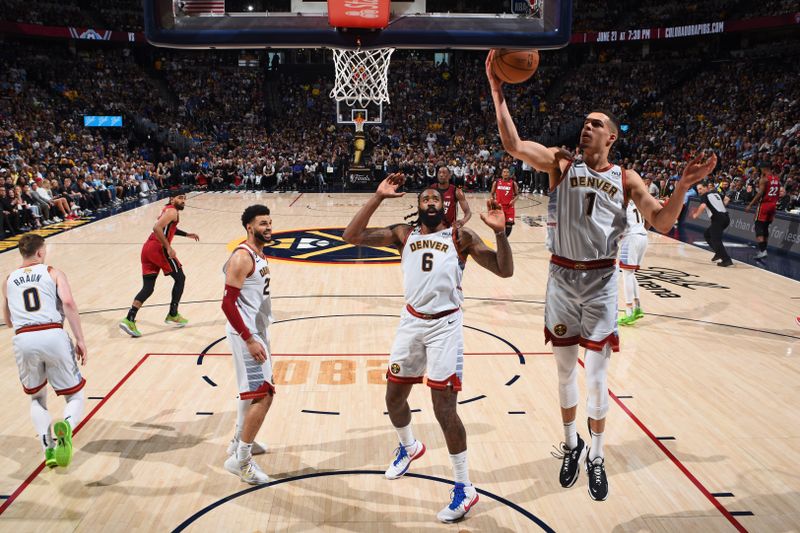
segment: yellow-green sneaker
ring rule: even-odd
[[[627,326],[632,325],[635,321],[636,319],[634,315],[625,315],[627,316],[620,317],[618,320],[618,324],[623,326]]]
[[[132,337],[136,338],[141,337],[141,333],[138,329],[134,321],[128,320],[126,317],[119,322],[120,329],[128,334]]]
[[[188,324],[188,320],[178,313],[179,314],[173,315],[167,315],[165,319],[165,323],[173,325],[177,327],[183,327]]]
[[[46,467],[53,468],[57,466],[57,463],[55,457],[55,452],[54,448],[45,448],[45,463]]]
[[[635,318],[637,320],[644,317],[645,316],[642,310],[642,309],[637,307],[637,308],[634,309],[633,315]]]
[[[73,453],[72,438],[72,429],[70,425],[66,420],[56,422],[53,426],[53,430],[56,438],[56,446],[54,450],[54,457],[58,466],[65,467],[69,465],[71,461]]]

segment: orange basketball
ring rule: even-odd
[[[536,72],[539,62],[539,55],[538,50],[516,50],[500,49],[496,50],[492,62],[492,69],[495,75],[505,82],[514,84],[521,83],[529,79]]]

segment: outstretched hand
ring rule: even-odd
[[[687,165],[682,174],[680,182],[689,188],[704,179],[713,171],[717,164],[717,155],[713,152],[710,153],[702,151],[693,159]]]
[[[490,86],[493,91],[500,91],[504,82],[494,74],[492,67],[492,63],[496,52],[495,50],[490,50],[487,56],[485,64],[486,70],[486,75],[489,81]]]
[[[392,173],[385,178],[379,185],[376,194],[382,198],[395,198],[404,196],[406,192],[400,192],[396,191],[405,183],[405,175],[402,173]]]
[[[487,212],[480,214],[480,219],[496,233],[503,231],[505,228],[505,215],[499,203],[491,199],[487,201]]]

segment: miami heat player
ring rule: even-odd
[[[515,180],[511,178],[509,168],[502,168],[501,177],[494,182],[492,186],[491,193],[494,200],[498,202],[503,210],[506,220],[505,233],[507,237],[510,236],[514,224],[515,216],[515,208],[514,206],[519,194],[519,190],[518,185]]]
[[[471,211],[468,203],[462,190],[450,183],[451,175],[450,169],[443,164],[437,171],[437,182],[436,189],[440,194],[444,203],[444,217],[446,224],[457,229],[464,226],[471,219]],[[459,205],[464,213],[464,217],[457,220],[457,214]]]
[[[406,474],[411,462],[421,457],[426,452],[423,443],[415,439],[411,427],[411,414],[407,400],[413,385],[423,381],[423,375],[427,374],[427,384],[431,389],[433,409],[443,431],[453,468],[455,485],[450,503],[437,514],[438,519],[444,522],[453,522],[463,517],[478,501],[478,495],[468,477],[466,435],[464,427],[457,413],[457,395],[461,388],[463,376],[463,341],[461,305],[463,301],[461,281],[467,255],[472,256],[479,265],[502,277],[510,277],[513,273],[513,260],[510,246],[504,232],[504,217],[499,205],[491,201],[487,202],[488,211],[480,217],[496,235],[497,252],[488,248],[474,232],[468,228],[454,229],[445,222],[443,200],[439,191],[432,187],[422,191],[418,198],[418,220],[412,224],[399,224],[383,228],[367,228],[370,219],[384,199],[404,196],[396,191],[404,182],[403,174],[392,174],[380,184],[375,194],[350,222],[342,236],[348,243],[369,246],[395,246],[400,250],[406,302],[391,352],[387,377],[386,403],[390,419],[397,432],[400,443],[385,474],[390,481]]]
[[[757,194],[751,201],[746,208],[746,212],[749,212],[753,205],[758,203],[758,207],[756,213],[754,226],[759,250],[755,258],[760,259],[767,257],[767,250],[769,234],[769,227],[775,217],[780,188],[780,180],[778,176],[774,174],[771,164],[765,162],[760,169],[762,173]]]
[[[593,111],[586,116],[579,140],[582,157],[574,159],[564,150],[520,139],[502,92],[502,82],[493,73],[491,67],[494,52],[489,52],[486,63],[486,74],[490,84],[501,140],[508,153],[549,175],[550,196],[548,208],[547,245],[552,254],[547,287],[545,311],[545,340],[552,343],[559,376],[559,395],[565,439],[558,457],[563,459],[559,477],[562,487],[570,487],[577,481],[579,465],[585,455],[590,497],[595,500],[606,500],[608,493],[603,450],[605,421],[608,410],[607,374],[611,351],[618,351],[617,319],[618,299],[616,260],[620,238],[626,227],[626,208],[629,200],[633,201],[640,214],[660,232],[669,231],[679,216],[686,191],[706,176],[716,165],[716,155],[699,155],[687,165],[670,201],[663,206],[650,194],[638,173],[608,162],[609,151],[619,134],[619,123],[609,112]],[[579,345],[586,349],[585,360],[587,391],[587,409],[591,443],[588,451],[577,433],[575,421],[578,401],[577,366]]]
[[[181,328],[189,322],[177,312],[185,283],[185,275],[181,265],[171,244],[175,235],[187,237],[199,242],[199,235],[192,233],[188,233],[178,229],[179,213],[185,206],[186,196],[181,192],[173,191],[168,203],[163,209],[154,226],[152,232],[142,248],[141,257],[143,286],[137,294],[127,315],[119,324],[119,328],[133,337],[140,337],[141,333],[135,323],[137,314],[142,305],[153,293],[158,273],[162,271],[173,278],[174,282],[169,311],[164,322]]]

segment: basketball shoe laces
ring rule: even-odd
[[[401,444],[395,451],[396,455],[396,458],[393,463],[393,466],[397,466],[403,459],[408,457],[407,450],[406,452],[406,447]]]
[[[603,470],[604,460],[601,459],[599,463],[591,462],[589,471],[592,484],[599,487],[602,485],[602,474]]]
[[[566,473],[569,469],[570,465],[572,461],[572,450],[567,447],[566,443],[561,442],[559,448],[552,446],[556,451],[552,451],[550,452],[553,457],[560,460],[563,460],[562,471],[563,469]]]
[[[448,506],[450,510],[454,510],[458,508],[463,502],[466,498],[463,484],[457,483],[454,488],[451,492],[451,502],[449,506]]]

